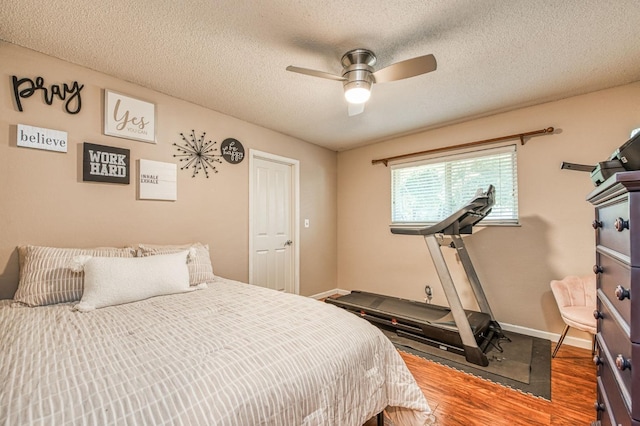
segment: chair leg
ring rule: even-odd
[[[565,325],[565,327],[555,348],[552,354],[552,358],[554,358],[556,355],[570,327],[567,325]]]

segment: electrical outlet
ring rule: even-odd
[[[433,291],[430,285],[426,285],[424,289],[426,295],[425,302],[429,304],[431,301],[433,297]]]

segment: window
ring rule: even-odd
[[[486,191],[489,185],[494,185],[496,201],[491,212],[481,223],[486,224],[518,224],[516,145],[502,147],[394,165],[391,169],[392,223],[396,225],[410,225],[436,223],[446,218],[470,201],[479,189]]]

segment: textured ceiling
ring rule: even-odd
[[[106,1],[84,0],[0,0],[0,39],[75,63],[337,151],[455,122],[640,80],[640,0],[507,0],[488,1],[466,0],[320,0],[183,0],[116,0]],[[378,56],[377,69],[408,58],[433,53],[439,63],[437,71],[402,81],[375,84],[364,114],[349,117],[341,83],[288,72],[284,68],[291,65],[341,74],[340,56],[353,48],[368,48]]]

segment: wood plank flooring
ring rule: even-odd
[[[594,402],[596,401],[596,369],[592,361],[591,351],[563,345],[551,364],[552,374],[552,392],[551,401],[525,394],[500,385],[465,374],[410,354],[400,353],[426,397],[438,421],[438,426],[511,426],[515,425],[530,426],[540,425],[569,426],[589,425],[595,418]],[[375,419],[371,419],[364,426],[375,426]]]

